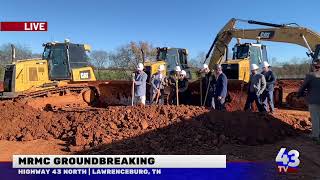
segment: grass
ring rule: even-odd
[[[130,80],[131,75],[131,71],[125,70],[95,70],[95,75],[98,81],[99,80]]]

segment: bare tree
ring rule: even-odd
[[[11,45],[12,44],[8,43],[0,46],[0,82],[3,78],[4,70],[4,66],[7,64],[11,63],[12,58]],[[27,46],[19,44],[14,44],[14,45],[16,49],[16,55],[15,59],[19,60],[24,59],[29,59],[33,57],[32,51],[27,47]]]
[[[193,68],[201,68],[203,63],[205,59],[206,53],[204,52],[199,52],[197,56],[193,58],[192,57],[189,61],[189,66]],[[208,59],[206,63],[209,63],[209,61]]]
[[[12,53],[11,52],[11,44],[7,43],[9,44],[4,44],[1,46],[0,47],[0,64],[3,65],[7,64],[11,62]],[[28,59],[32,58],[32,52],[27,46],[19,44],[14,44],[14,45],[16,49],[16,59],[19,60],[24,59]]]
[[[99,80],[101,77],[101,70],[107,66],[109,57],[107,52],[103,50],[94,50],[96,51],[92,51],[90,55],[90,61],[93,66],[97,69],[98,75]]]
[[[139,62],[143,63],[143,59],[147,60],[152,61],[155,59],[156,53],[155,49],[153,47],[150,43],[142,41],[138,42],[131,42],[118,48],[116,51],[111,54],[110,55],[110,60],[113,64],[111,66],[115,67],[124,68],[135,68]]]

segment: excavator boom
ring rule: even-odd
[[[238,90],[241,84],[249,81],[250,68],[250,64],[255,63],[259,65],[263,61],[267,61],[266,50],[265,46],[258,43],[257,44],[251,43],[240,44],[239,40],[237,44],[234,52],[233,60],[228,61],[228,46],[233,38],[247,39],[251,40],[277,42],[295,44],[304,47],[308,49],[307,55],[312,58],[312,63],[320,60],[320,34],[309,29],[298,25],[294,23],[286,24],[278,24],[248,20],[242,20],[233,18],[221,29],[215,38],[206,56],[206,60],[209,60],[209,67],[211,68],[217,64],[221,64],[228,78],[228,79],[233,82],[228,84],[229,91]],[[249,24],[265,26],[265,28],[246,29],[236,28],[236,22],[243,22]],[[282,87],[276,87],[275,92],[275,102],[281,104],[282,94]],[[294,108],[294,105],[289,101],[289,106]],[[240,54],[242,56],[237,56],[239,52],[243,52],[245,49],[244,53]],[[291,99],[295,96],[287,96],[287,99]]]
[[[318,59],[313,55],[318,54],[317,50],[320,43],[320,34],[311,30],[307,28],[298,26],[298,25],[293,23],[289,24],[278,24],[268,23],[250,20],[246,21],[243,20],[231,19],[220,31],[217,35],[207,54],[206,59],[211,55],[209,64],[211,67],[215,64],[220,64],[222,63],[227,51],[229,43],[231,42],[232,38],[236,38],[256,40],[258,37],[264,41],[278,42],[296,44],[304,47],[308,49],[309,53],[308,54],[314,59],[312,60]],[[236,29],[236,22],[238,21],[245,22],[249,24],[261,25],[265,26],[269,26],[271,28],[251,29]]]

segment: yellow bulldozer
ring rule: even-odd
[[[91,104],[98,100],[98,95],[97,90],[94,86],[90,86],[88,82],[96,81],[95,75],[93,69],[89,66],[87,52],[90,52],[90,46],[85,44],[77,44],[71,43],[66,39],[64,43],[55,42],[51,42],[43,44],[44,50],[41,59],[31,59],[15,60],[14,56],[15,54],[15,48],[12,49],[13,61],[11,64],[5,66],[4,83],[4,91],[0,93],[0,98],[3,99],[24,98],[29,97],[34,98],[54,95],[57,94],[61,96],[65,94],[75,93],[80,95],[79,97],[83,99],[86,103]]]
[[[187,78],[191,79],[191,73],[190,68],[188,64],[188,50],[184,48],[176,48],[162,47],[158,47],[154,50],[156,50],[156,61],[144,61],[145,71],[146,72],[148,76],[147,83],[148,83],[147,88],[147,100],[151,101],[150,92],[151,84],[151,76],[157,72],[160,65],[164,65],[166,75],[168,75],[174,72],[175,72],[175,70],[176,66],[180,66],[181,70],[185,70],[187,73]],[[169,100],[168,100],[170,92],[170,87],[166,87],[164,92],[165,102],[163,103],[168,103]]]
[[[166,69],[166,73],[168,74],[170,72],[174,71],[176,66],[180,66],[183,71],[184,69],[187,73],[187,75],[190,79],[191,77],[190,67],[188,65],[188,50],[184,48],[178,48],[160,47],[162,48],[158,47],[156,49],[157,53],[156,57],[156,61],[148,61],[144,62],[145,70],[149,78],[152,75],[156,73],[160,65],[164,65]]]

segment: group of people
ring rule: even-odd
[[[248,111],[252,109],[252,104],[255,102],[259,112],[267,112],[267,108],[271,114],[275,111],[274,107],[273,96],[276,78],[270,67],[269,62],[263,62],[262,71],[259,72],[260,67],[256,64],[251,64],[251,73],[247,91],[247,98],[244,110]],[[169,77],[165,77],[165,69],[164,65],[160,65],[157,73],[151,76],[151,103],[164,104],[164,94],[165,87],[170,87],[170,91],[169,104],[188,104],[189,96],[187,73],[178,66],[177,66],[173,72],[170,72]],[[201,75],[201,96],[201,105],[213,108],[219,110],[225,110],[225,104],[228,93],[227,89],[228,85],[228,81],[226,75],[223,73],[221,65],[216,65],[212,72],[209,68],[205,63],[200,71]],[[320,61],[314,64],[312,73],[307,74],[303,84],[298,93],[299,96],[303,96],[304,92],[308,92],[307,98],[312,121],[312,138],[320,141],[320,98],[319,94],[320,90]],[[134,78],[135,94],[134,94],[136,103],[145,105],[146,101],[146,83],[148,76],[143,70],[144,66],[140,63],[137,68]]]
[[[160,65],[157,72],[151,76],[151,103],[156,104],[164,104],[164,93],[166,86],[170,87],[170,91],[168,99],[168,104],[189,104],[190,94],[188,87],[187,73],[178,66],[170,73],[167,78],[164,65]],[[275,76],[271,70],[269,64],[265,61],[263,64],[263,68],[261,73],[259,73],[259,66],[255,64],[251,64],[251,72],[250,79],[248,84],[247,97],[244,110],[247,111],[251,110],[253,102],[255,102],[257,107],[260,112],[266,112],[269,106],[269,110],[272,114],[274,110],[273,93],[276,80]],[[227,77],[223,72],[221,65],[216,65],[213,70],[210,70],[207,64],[204,64],[202,69],[199,71],[201,75],[201,105],[213,108],[219,110],[225,110],[225,104],[228,93],[228,81]],[[146,83],[148,76],[143,70],[144,68],[143,64],[139,63],[134,77],[135,95],[136,102],[145,105],[146,103]]]
[[[273,72],[271,71],[270,66],[268,62],[264,61],[263,64],[262,71],[261,73],[257,72],[259,71],[259,66],[255,64],[251,64],[251,72],[250,79],[248,84],[247,97],[244,110],[247,111],[252,109],[252,105],[254,101],[259,111],[260,112],[266,112],[268,107],[269,107],[269,112],[272,113],[274,112],[274,105],[273,98],[274,88],[276,80],[276,78]]]
[[[170,88],[169,96],[167,100],[169,104],[189,104],[188,98],[187,98],[190,94],[188,87],[188,83],[187,74],[185,70],[181,70],[180,66],[176,66],[175,71],[170,72],[169,77],[166,76],[165,67],[164,65],[160,65],[157,72],[151,76],[151,80],[150,103],[153,104],[164,104],[165,98],[165,88],[168,87]],[[135,100],[136,104],[140,104],[145,105],[146,103],[146,87],[148,75],[143,71],[144,67],[142,63],[138,63],[137,70],[135,73],[134,78],[134,85],[135,93],[134,91]]]
[[[165,88],[168,87],[170,92],[166,100],[168,104],[190,104],[190,97],[191,93],[188,87],[189,84],[187,76],[187,72],[185,70],[181,70],[180,66],[176,66],[174,71],[169,72],[169,77],[166,76],[165,67],[164,65],[160,65],[157,72],[151,76],[151,91],[150,100],[151,104],[163,104],[165,99]],[[205,63],[203,67],[199,72],[205,76],[201,79],[203,87],[202,88],[204,97],[205,105],[214,108],[218,110],[225,110],[225,103],[227,95],[227,77],[222,71],[221,65],[217,65],[212,73],[209,68]],[[139,63],[134,78],[135,93],[134,95],[136,104],[146,104],[146,87],[148,76],[143,70],[144,67],[143,64]]]
[[[207,107],[210,107],[217,110],[221,110],[221,111],[225,110],[225,104],[227,96],[227,89],[228,81],[226,75],[223,73],[221,65],[217,65],[214,67],[214,71],[210,70],[207,64],[204,64],[202,69],[200,71],[201,77],[201,105],[203,105]]]
[[[268,62],[263,62],[263,69],[261,73],[259,73],[259,66],[255,64],[251,64],[251,72],[250,79],[248,84],[247,97],[244,110],[247,111],[251,110],[253,102],[255,102],[257,107],[260,112],[266,112],[268,107],[269,107],[270,114],[274,112],[273,92],[276,80],[275,76],[271,70]],[[200,72],[205,75],[202,79],[202,87],[201,91],[202,97],[202,105],[213,108],[219,110],[225,110],[225,105],[226,99],[228,96],[227,85],[228,81],[226,75],[222,71],[222,66],[217,64],[213,72],[209,69],[208,65],[204,64],[202,69]]]

